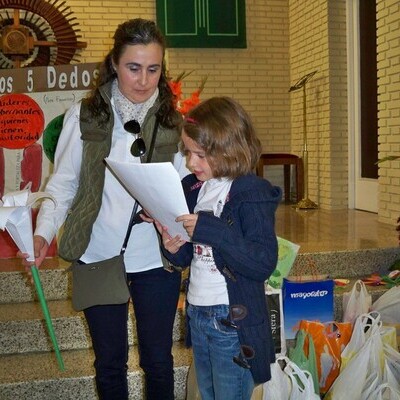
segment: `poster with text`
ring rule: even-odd
[[[54,151],[59,133],[62,127],[63,116],[66,110],[86,96],[91,88],[98,73],[98,63],[41,67],[0,70],[0,199],[5,193],[21,190],[30,183],[32,192],[43,191],[49,177],[52,172]],[[0,232],[0,258],[6,258],[15,257],[16,248],[12,241],[5,232]],[[55,255],[55,243],[48,255]],[[33,209],[34,221],[38,210]]]

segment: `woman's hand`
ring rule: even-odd
[[[41,236],[36,235],[33,239],[34,249],[34,253],[35,261],[28,261],[26,257],[30,256],[26,253],[17,252],[17,257],[22,259],[22,263],[29,275],[31,276],[31,266],[35,265],[38,269],[40,267],[48,251],[49,245],[45,239]]]
[[[171,236],[168,232],[168,228],[164,226],[162,226],[160,222],[156,220],[154,220],[155,225],[162,237],[163,246],[169,253],[174,254],[179,250],[182,245],[186,243],[186,241],[182,239],[179,235],[174,236],[176,237],[171,237]]]
[[[150,223],[154,223],[154,220],[147,211],[148,210],[142,209],[139,213],[140,218],[145,222]]]
[[[198,214],[185,214],[187,215],[182,215],[176,218],[176,222],[182,222],[185,229],[189,237],[192,238],[195,227],[197,223],[198,218]]]

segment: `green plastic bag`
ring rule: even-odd
[[[294,348],[290,348],[288,353],[289,359],[295,363],[300,369],[308,371],[311,375],[313,380],[315,393],[319,395],[319,382],[318,375],[316,354],[313,340],[311,335],[302,329],[300,329],[296,335],[296,343]],[[307,354],[303,349],[307,338],[308,340],[308,350]]]

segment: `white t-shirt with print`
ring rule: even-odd
[[[199,243],[193,243],[193,258],[191,263],[190,282],[187,296],[189,304],[200,306],[208,306],[220,304],[229,304],[226,282],[223,276],[216,267],[211,246],[209,246]],[[204,182],[199,192],[197,205],[195,207],[194,212],[204,211],[213,213],[216,217],[220,217],[233,181],[225,178],[215,178]]]

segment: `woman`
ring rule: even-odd
[[[39,213],[34,237],[35,265],[40,267],[52,239],[66,220],[59,248],[60,255],[65,259],[88,263],[109,259],[119,254],[126,232],[135,201],[105,166],[103,155],[129,163],[148,161],[150,152],[152,162],[172,161],[179,139],[178,127],[180,118],[173,105],[173,95],[167,83],[164,61],[165,40],[154,22],[135,18],[119,25],[114,36],[114,46],[102,64],[97,85],[88,98],[67,111],[55,155],[54,172],[45,189],[58,201],[55,210],[51,204],[44,202]],[[173,358],[171,354],[173,325],[178,301],[181,280],[178,272],[164,269],[156,230],[152,224],[140,223],[133,227],[124,257],[129,287],[135,314],[141,367],[145,374],[147,399],[174,399]],[[96,384],[100,399],[111,400],[128,399],[127,371],[128,349],[127,321],[128,317],[128,303],[115,305],[97,305],[84,310],[95,354]],[[152,146],[153,135],[156,142]]]

